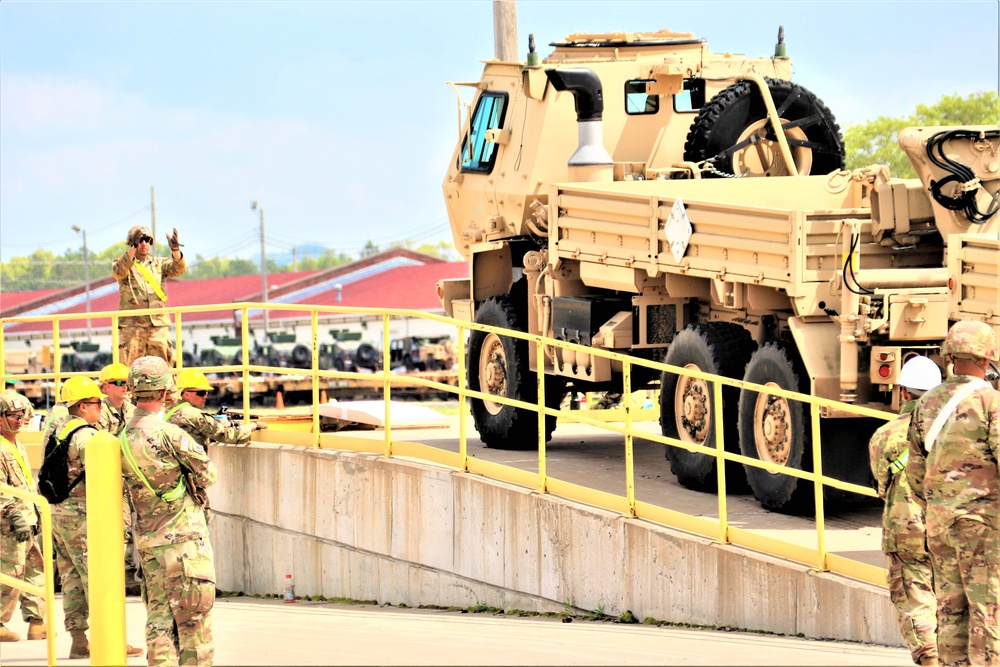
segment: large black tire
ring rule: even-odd
[[[469,338],[467,362],[468,387],[473,390],[530,403],[538,401],[537,384],[534,372],[529,369],[527,342],[522,339],[471,330]],[[538,417],[535,411],[473,398],[470,402],[475,425],[485,446],[501,449],[534,449],[538,443]],[[481,324],[519,331],[526,331],[523,316],[519,313],[510,294],[488,298],[477,310],[475,321]],[[548,406],[558,405],[561,394],[547,379],[546,386],[546,402]],[[545,415],[545,441],[549,440],[556,424],[556,417]]]
[[[311,365],[311,350],[306,346],[302,344],[298,344],[292,349],[291,357],[294,366],[300,368],[309,368]]]
[[[799,401],[743,389],[740,396],[739,421],[740,446],[744,456],[806,471],[812,471],[812,461],[808,406]],[[791,344],[771,342],[758,349],[751,358],[744,375],[744,381],[808,394],[808,379],[798,354]],[[814,489],[812,483],[795,477],[771,472],[758,467],[745,466],[747,478],[755,497],[764,508],[788,514],[807,514],[814,508]]]
[[[355,352],[355,367],[372,369],[373,371],[378,370],[379,362],[379,356],[377,350],[371,344],[365,343],[361,343],[357,348]]]
[[[698,370],[731,378],[740,378],[755,346],[749,332],[737,324],[717,322],[690,325],[678,333],[668,348],[664,363]],[[661,431],[664,436],[714,448],[716,427],[720,421],[716,416],[712,400],[713,390],[711,383],[695,378],[664,372],[661,379],[660,402],[660,417]],[[717,461],[714,457],[667,445],[665,455],[681,486],[698,491],[718,492]],[[739,392],[736,388],[725,386],[722,391],[723,404],[721,421],[726,450],[733,453],[740,452],[736,418]],[[742,465],[731,463],[726,468],[727,491],[746,492],[747,484]]]
[[[721,91],[702,108],[689,130],[684,149],[684,160],[695,162],[714,159],[713,168],[723,173],[756,176],[782,176],[791,174],[782,157],[762,99],[756,85],[749,81],[741,81]],[[844,167],[845,151],[840,129],[832,113],[820,99],[803,87],[788,81],[767,79],[768,85],[800,175],[826,174]],[[703,174],[707,177],[719,176],[709,169]]]

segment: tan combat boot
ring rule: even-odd
[[[30,620],[27,635],[27,640],[42,640],[46,639],[47,631],[43,620]]]
[[[129,645],[126,645],[126,657],[135,657],[140,656],[144,653],[143,649]]]
[[[72,641],[69,657],[70,659],[83,658],[87,658],[90,656],[89,645],[85,630],[70,630]]]
[[[20,636],[16,633],[10,630],[2,624],[0,624],[0,642],[16,642],[20,640]]]

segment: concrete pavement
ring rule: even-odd
[[[709,665],[911,665],[906,649],[756,634],[595,622],[576,619],[570,623],[539,617],[509,617],[469,613],[299,601],[294,604],[246,598],[217,599],[213,616],[217,665]],[[46,665],[45,641],[0,643],[0,661],[4,666]],[[143,646],[145,612],[141,600],[129,597],[126,604],[127,642]],[[67,660],[71,638],[62,628],[62,598],[57,596],[57,659],[60,664],[89,664],[88,660]],[[27,631],[18,611],[9,626],[24,637]],[[129,665],[145,665],[145,656],[129,660]]]

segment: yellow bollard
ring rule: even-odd
[[[106,432],[100,432],[87,441],[85,448],[86,456],[88,567],[88,593],[90,612],[90,659],[92,665],[125,665],[125,593],[123,520],[122,515],[122,477],[120,444],[117,438]]]

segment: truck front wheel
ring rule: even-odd
[[[738,390],[727,386],[722,389],[723,403],[721,420],[714,405],[712,384],[706,380],[665,372],[662,377],[660,394],[661,432],[665,436],[711,448],[715,446],[715,431],[720,423],[727,452],[739,453],[739,446],[735,419]],[[740,377],[754,347],[754,343],[748,331],[736,324],[720,322],[692,324],[678,333],[668,348],[663,363],[732,378]],[[715,492],[718,488],[715,457],[667,445],[665,455],[681,486],[698,491]],[[746,491],[746,480],[741,465],[729,464],[726,468],[726,483],[729,491]]]
[[[535,373],[529,369],[527,342],[522,339],[474,330],[470,332],[467,363],[468,385],[471,390],[534,404],[538,397]],[[504,449],[530,449],[538,446],[538,417],[534,411],[478,398],[471,398],[471,411],[481,439],[488,447]],[[490,297],[477,309],[476,323],[524,332],[525,327],[510,295]],[[545,438],[548,442],[555,427],[555,416],[545,416]],[[546,402],[550,405],[561,396],[551,396],[547,383]]]
[[[744,456],[786,467],[802,470],[812,470],[810,439],[806,423],[807,409],[801,402],[774,395],[743,389],[740,396],[739,419],[740,447]],[[789,344],[772,342],[758,349],[747,365],[743,380],[756,384],[804,393],[808,392],[805,371],[794,348]],[[813,486],[810,482],[753,466],[745,466],[746,474],[755,497],[764,508],[790,514],[808,513],[813,506]]]

